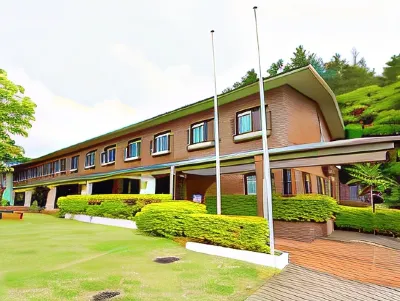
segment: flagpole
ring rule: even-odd
[[[268,148],[267,135],[267,125],[265,104],[263,79],[262,74],[260,54],[258,31],[257,14],[256,15],[257,6],[253,6],[254,13],[256,30],[257,46],[258,54],[259,76],[260,101],[262,132],[263,160],[263,210],[264,216],[268,221],[270,237],[270,251],[273,256],[275,252],[274,233],[273,223],[272,208],[272,189],[271,184],[270,165]]]
[[[221,213],[221,194],[220,173],[220,153],[219,136],[219,132],[218,109],[218,99],[217,95],[216,74],[215,60],[214,43],[214,30],[211,30],[212,51],[213,61],[214,83],[214,131],[215,145],[216,167],[216,179],[217,201],[217,214],[220,215]]]

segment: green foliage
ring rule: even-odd
[[[222,216],[206,214],[206,209],[204,205],[186,201],[177,201],[165,203],[151,204],[144,207],[141,212],[137,214],[135,220],[139,229],[143,231],[151,234],[170,238],[175,237],[187,237],[202,242],[220,246],[242,249],[260,252],[268,252],[268,229],[266,220],[258,217],[226,216]]]
[[[165,194],[146,195],[138,194],[105,194],[103,195],[72,195],[64,197],[60,197],[57,202],[58,206],[60,209],[60,215],[63,216],[67,213],[76,214],[84,214],[94,216],[129,219],[134,217],[146,204],[157,203],[171,200],[171,195]]]
[[[195,203],[188,201],[176,201],[174,202],[151,204],[146,206],[136,215],[135,220],[139,229],[143,231],[154,235],[168,237],[170,238],[176,236],[185,236],[184,232],[187,227],[187,215],[193,213],[206,213],[206,209],[204,205]]]
[[[375,230],[381,233],[385,233],[397,235],[400,235],[400,210],[386,209],[377,210],[375,214],[367,208],[360,208],[343,206],[339,206],[340,209],[336,217],[335,223],[338,228],[351,229],[360,230],[364,232],[372,232]]]
[[[223,215],[229,215],[252,216],[257,216],[257,199],[256,195],[221,195],[221,210]],[[216,196],[207,196],[206,199],[207,212],[210,214],[217,214],[216,203]]]
[[[391,57],[391,60],[386,63],[387,67],[384,67],[383,75],[387,82],[390,83],[397,81],[400,79],[400,53],[399,55],[395,55]]]
[[[32,212],[40,212],[42,208],[38,206],[38,202],[37,201],[33,201],[30,207],[29,206],[29,211]]]
[[[380,136],[395,135],[399,135],[400,133],[400,124],[385,124],[381,125],[377,124],[379,125],[375,125],[368,127],[364,128],[363,133],[364,136]]]
[[[305,221],[324,222],[334,217],[334,215],[338,210],[338,206],[336,200],[326,195],[308,194],[300,195],[300,194],[293,197],[289,197],[275,198],[273,201],[273,215],[275,220],[294,221]]]
[[[385,203],[390,207],[395,206],[400,206],[400,187],[395,187],[387,191],[383,194],[384,202]]]
[[[280,197],[276,195],[273,196],[273,215],[275,220],[296,221],[308,221],[323,222],[332,218],[338,207],[337,206],[336,200],[328,196],[313,194],[306,194],[304,195],[298,195],[294,197]],[[223,195],[221,204],[222,214],[230,215],[257,216],[257,199],[255,195]],[[206,199],[207,213],[216,214],[216,197],[207,197]]]
[[[349,139],[357,138],[361,138],[363,134],[363,130],[361,125],[359,124],[348,124],[345,128],[346,138]]]
[[[8,201],[5,199],[1,199],[1,206],[7,206],[8,205]]]
[[[247,73],[243,76],[239,82],[235,82],[232,87],[229,87],[223,90],[222,93],[226,93],[232,91],[232,90],[240,88],[256,82],[258,81],[258,76],[254,69],[250,69],[252,70],[247,71]]]
[[[0,152],[0,172],[12,171],[9,165],[19,160],[23,155],[23,149],[15,144],[15,142],[12,138],[14,135],[27,137],[28,133],[27,131],[31,126],[31,124],[34,119],[34,114],[36,105],[31,101],[29,97],[23,96],[24,90],[21,86],[15,84],[7,78],[7,74],[4,70],[0,69]]]
[[[185,236],[197,239],[209,244],[237,249],[268,253],[269,251],[269,234],[267,222],[264,218],[258,217],[229,216],[223,215],[194,214],[190,214],[187,218],[187,227],[184,232]]]

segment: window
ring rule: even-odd
[[[43,175],[46,176],[50,174],[51,174],[52,164],[53,163],[46,163],[44,166],[44,170]]]
[[[245,133],[261,131],[261,118],[260,107],[255,107],[257,108],[250,109],[246,111],[237,113],[237,134],[245,134]]]
[[[292,193],[292,181],[291,170],[289,169],[283,169],[283,194],[286,195],[291,195]]]
[[[95,167],[95,151],[90,151],[92,152],[87,153],[85,159],[85,168],[90,168]]]
[[[312,192],[311,189],[311,177],[309,173],[303,173],[304,187],[304,191],[306,194],[310,194]]]
[[[162,134],[155,136],[154,141],[154,152],[155,154],[160,153],[165,153],[169,152],[170,148],[169,147],[170,133],[166,133]]]
[[[58,160],[54,162],[54,173],[60,173],[60,161]]]
[[[111,164],[115,162],[116,154],[116,146],[114,145],[106,148],[101,154],[101,164],[104,165]]]
[[[43,175],[43,165],[42,165],[38,167],[37,168],[37,176],[40,177]]]
[[[202,142],[207,141],[207,123],[205,122],[200,122],[202,123],[198,123],[191,126],[191,144],[201,143]]]
[[[245,176],[246,190],[246,194],[249,195],[256,195],[257,190],[256,189],[256,175],[252,174],[250,175]]]
[[[140,157],[140,152],[141,142],[140,140],[136,140],[136,141],[129,142],[127,147],[125,150],[125,160],[134,159],[136,159]]]
[[[66,172],[66,159],[64,158],[65,159],[61,159],[60,162],[60,172],[62,173]]]
[[[251,132],[252,130],[252,124],[251,111],[249,111],[242,113],[238,114],[238,134],[242,134],[244,133]]]
[[[353,185],[349,186],[350,201],[351,200],[359,200],[358,185]]]
[[[317,186],[318,194],[324,194],[324,195],[326,194],[325,187],[325,182],[323,178],[317,176]]]
[[[79,156],[75,156],[71,158],[71,162],[70,171],[76,171],[78,170],[78,166]]]

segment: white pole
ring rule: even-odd
[[[268,220],[270,237],[270,251],[273,256],[275,251],[274,236],[273,222],[272,209],[272,191],[271,184],[270,167],[268,147],[267,136],[267,125],[263,82],[261,65],[260,52],[258,33],[257,14],[256,15],[257,6],[253,7],[255,19],[258,56],[259,70],[259,78],[260,100],[262,132],[263,158],[263,207],[264,217]]]
[[[221,196],[220,173],[220,157],[219,132],[218,109],[218,99],[217,95],[216,74],[215,60],[214,43],[214,30],[211,30],[212,51],[213,61],[214,83],[214,132],[215,144],[216,166],[216,179],[217,201],[217,214],[220,215],[221,213]]]

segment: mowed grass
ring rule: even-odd
[[[111,300],[244,300],[277,271],[273,269],[219,257],[206,255],[189,251],[171,240],[143,235],[139,231],[107,226],[96,225],[61,219],[51,216],[36,214],[26,214],[23,220],[0,220],[0,300],[90,300],[92,296],[102,291],[111,290],[120,291],[121,295]],[[152,261],[158,256],[178,256],[182,260],[169,264],[160,264]]]

